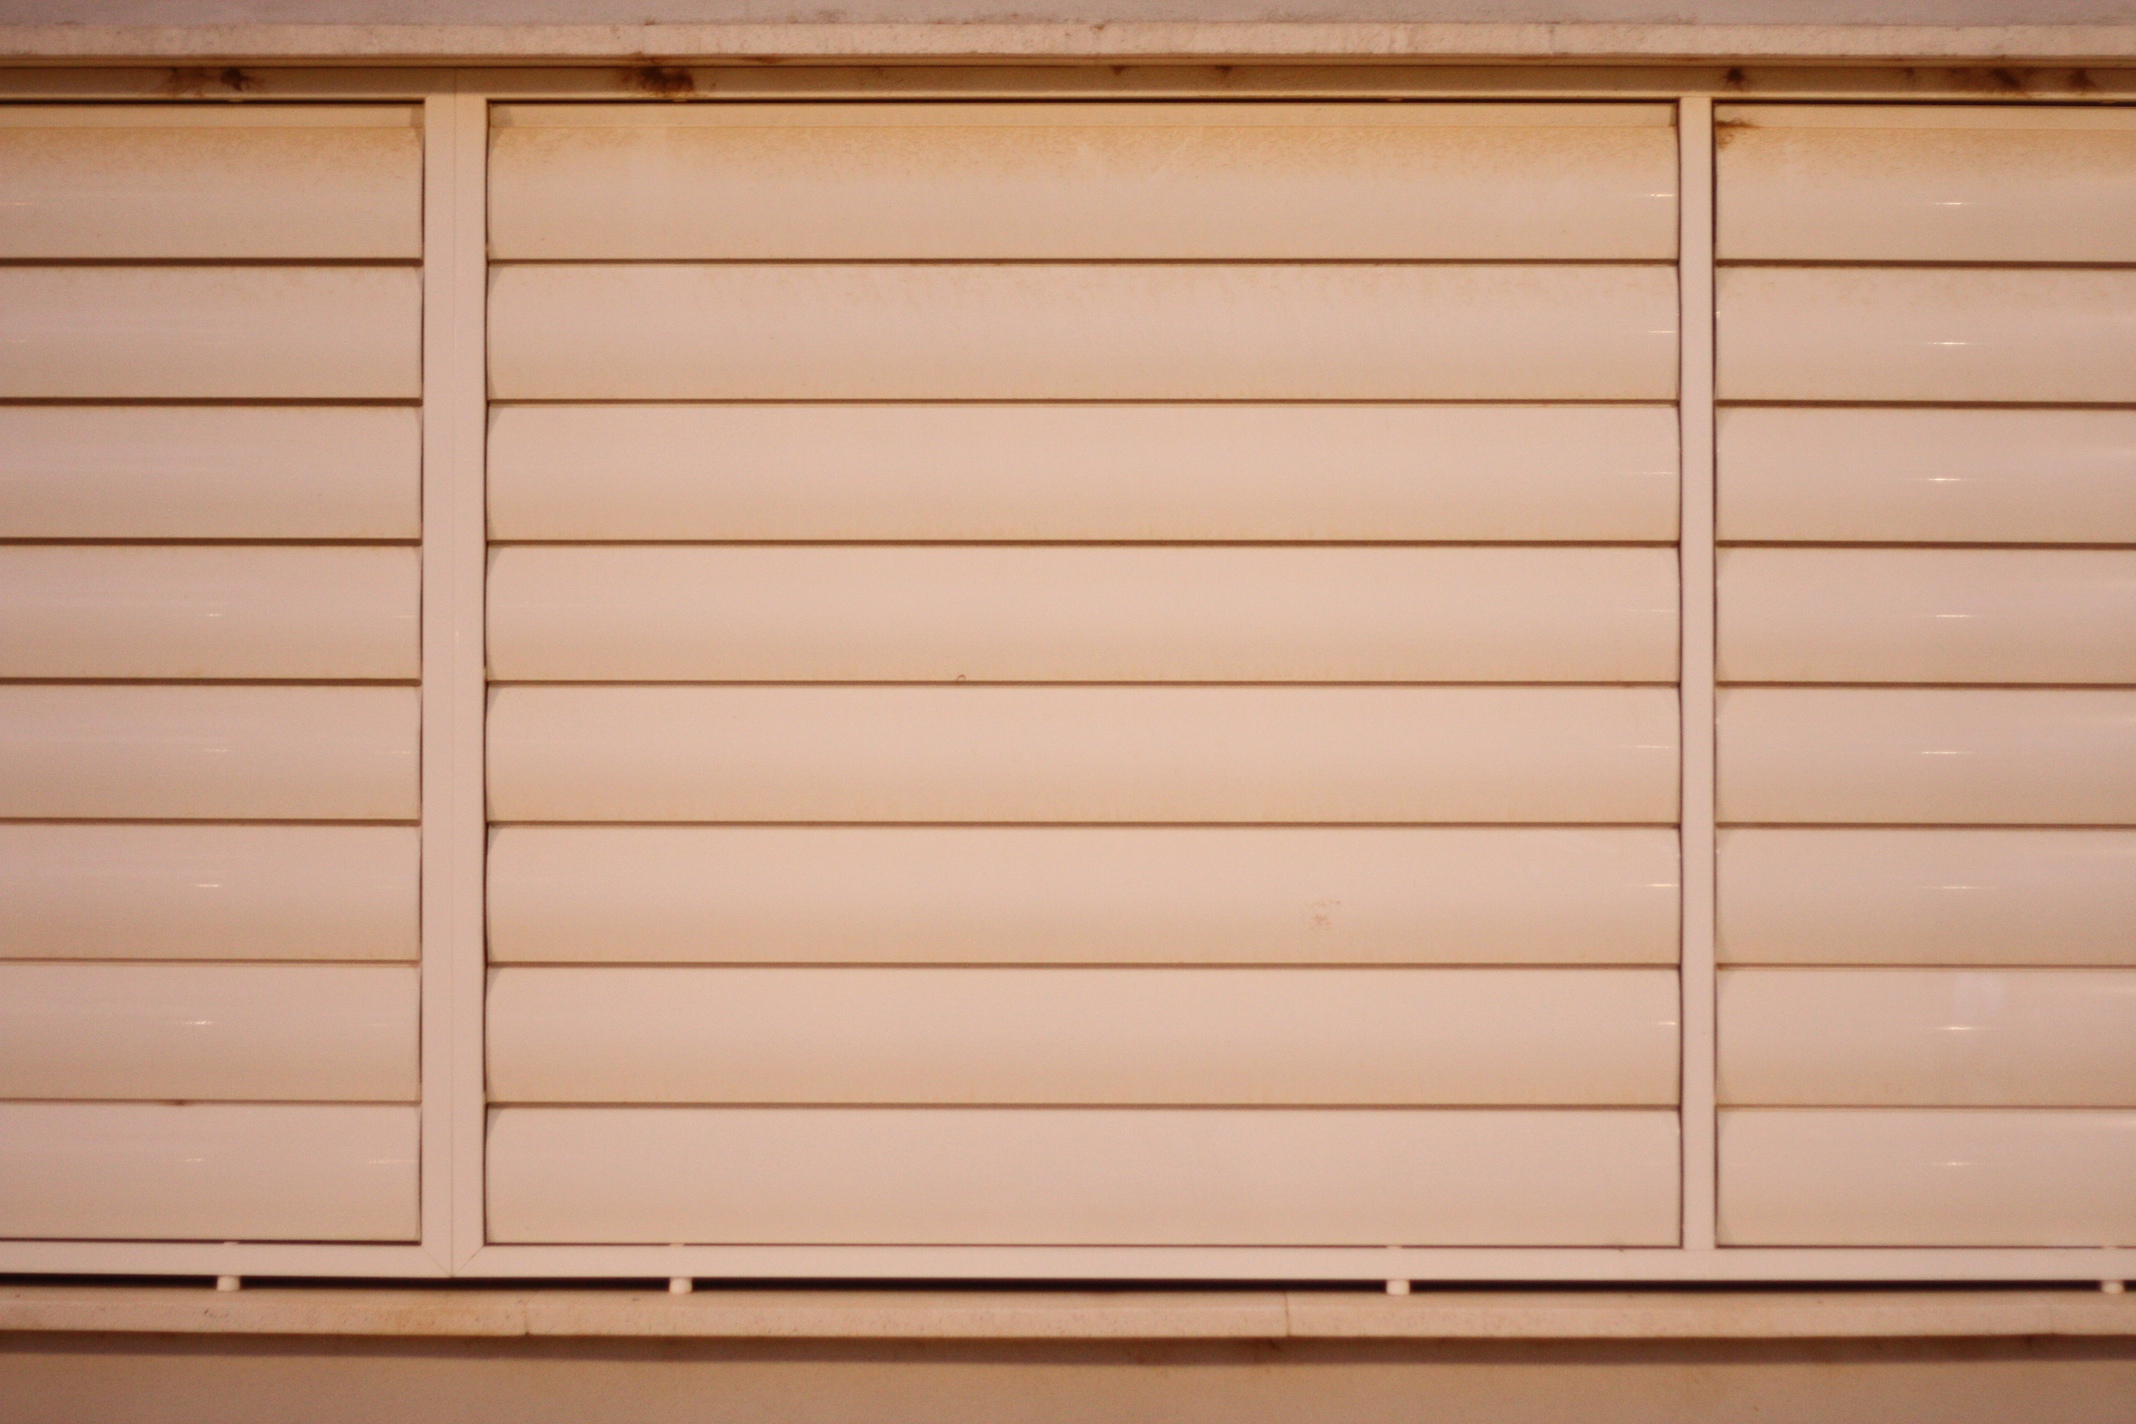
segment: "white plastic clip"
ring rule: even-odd
[[[1388,1279],[1385,1283],[1386,1293],[1391,1296],[1405,1296],[1411,1294],[1411,1281],[1404,1279]]]
[[[694,1289],[694,1279],[687,1276],[670,1277],[668,1289],[670,1294],[677,1295],[684,1295],[692,1293]]]
[[[2125,1289],[2125,1282],[2118,1280],[2100,1280],[2099,1287],[2102,1293],[2113,1295],[2123,1294]]]
[[[219,1292],[235,1292],[241,1289],[243,1277],[233,1274],[219,1275],[216,1280],[215,1289]]]

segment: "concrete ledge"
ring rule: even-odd
[[[1131,22],[1114,23],[824,23],[579,25],[239,24],[166,25],[0,24],[0,58],[55,60],[165,59],[480,62],[543,60],[695,60],[777,61],[1154,59],[1239,60],[1679,61],[1684,60],[1942,62],[1951,61],[2086,64],[2136,60],[2136,24],[1960,26],[1541,23]]]
[[[1569,1292],[1429,1291],[1402,1298],[1351,1292],[994,1292],[706,1291],[691,1295],[583,1288],[516,1290],[267,1287],[222,1294],[206,1287],[29,1286],[0,1289],[0,1332],[477,1337],[651,1337],[708,1339],[1047,1340],[1671,1340],[2136,1336],[2136,1297],[2088,1290]]]

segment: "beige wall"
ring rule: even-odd
[[[2136,1417],[2136,1340],[1373,1343],[1258,1342],[1053,1344],[632,1341],[506,1341],[0,1335],[0,1424],[192,1424],[391,1422],[395,1424],[584,1424],[719,1421],[723,1424],[1101,1424],[1160,1419],[1169,1424],[1249,1424],[1257,1420],[1562,1424],[1732,1424],[1782,1420],[1811,1424],[2123,1424]]]

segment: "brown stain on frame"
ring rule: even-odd
[[[689,98],[697,92],[693,75],[687,69],[649,64],[633,69],[624,71],[621,77],[625,85],[655,97],[676,100]]]
[[[232,66],[216,70],[204,68],[173,68],[160,89],[167,98],[235,97],[248,93],[259,86],[259,79],[241,68]]]

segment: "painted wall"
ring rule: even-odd
[[[848,1424],[1105,1424],[1124,1419],[1162,1419],[1177,1424],[1444,1419],[1473,1424],[1762,1424],[1781,1419],[1833,1424],[2127,1424],[2136,1394],[2136,1342],[2061,1340],[1674,1342],[879,1342],[551,1340],[521,1341],[0,1335],[0,1424],[154,1419],[162,1424],[234,1424],[301,1419],[310,1424],[597,1424],[601,1421]]]

